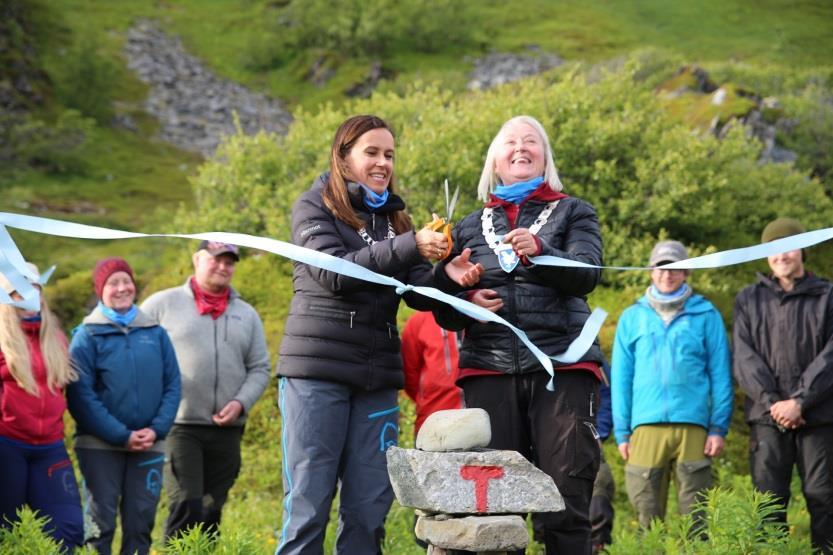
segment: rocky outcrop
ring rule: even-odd
[[[199,152],[206,156],[214,152],[222,137],[236,132],[235,113],[243,133],[253,134],[260,130],[285,134],[292,118],[279,101],[251,91],[237,83],[218,77],[184,49],[180,40],[163,32],[152,21],[140,20],[129,30],[124,51],[130,67],[142,81],[150,85],[150,92],[144,108],[161,122],[161,138],[186,150]]]
[[[764,97],[730,83],[717,85],[703,68],[689,65],[683,67],[672,77],[658,86],[655,92],[667,104],[673,107],[672,112],[680,114],[683,121],[693,126],[705,129],[719,138],[724,137],[730,129],[742,124],[747,134],[759,140],[762,145],[760,163],[793,162],[796,158],[796,153],[778,145],[776,139],[778,133],[787,133],[795,126],[795,121],[784,117],[784,111],[777,99],[770,97]]]
[[[469,77],[468,88],[477,90],[489,88],[514,81],[540,73],[558,66],[564,63],[563,59],[553,54],[540,51],[537,47],[529,47],[529,54],[492,53],[484,57],[474,60],[474,67]]]

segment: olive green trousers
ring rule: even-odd
[[[678,495],[678,506],[681,514],[689,514],[703,492],[712,485],[711,460],[703,454],[707,433],[705,429],[695,425],[677,424],[640,425],[632,434],[630,440],[630,455],[625,470],[625,479],[627,494],[638,514],[640,526],[647,528],[654,518],[665,518],[669,484],[673,471]],[[699,519],[699,515],[695,514],[695,524]]]

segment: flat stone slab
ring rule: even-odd
[[[525,548],[530,540],[524,520],[519,515],[502,515],[500,516],[473,516],[440,520],[429,517],[420,517],[417,521],[415,532],[418,538],[436,547],[480,552],[485,551],[512,551]]]
[[[434,513],[467,514],[487,514],[545,512],[557,512],[565,509],[563,499],[551,477],[533,465],[517,452],[496,450],[477,452],[451,452],[443,453],[391,447],[386,452],[389,475],[394,492],[401,505]]]
[[[421,427],[416,439],[416,448],[426,451],[444,452],[458,450],[469,450],[488,446],[491,439],[491,429],[489,415],[485,410],[477,408],[469,409],[441,410],[430,414]]]

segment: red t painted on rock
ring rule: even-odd
[[[504,475],[503,467],[497,466],[487,466],[465,465],[460,468],[460,475],[465,480],[473,480],[475,484],[475,494],[476,510],[479,514],[488,512],[488,484],[489,480],[502,478]]]

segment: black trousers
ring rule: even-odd
[[[786,509],[790,499],[790,484],[793,465],[797,465],[811,522],[811,538],[813,547],[824,553],[833,553],[831,546],[833,542],[833,425],[807,427],[781,432],[774,426],[763,424],[751,424],[750,429],[750,467],[753,483],[758,490],[773,492],[785,508],[776,517],[786,525]]]
[[[547,555],[561,554],[578,555],[591,553],[591,529],[589,510],[594,481],[600,464],[600,451],[595,425],[595,416],[598,406],[598,380],[590,373],[581,371],[556,373],[554,393],[545,389],[550,376],[542,371],[528,374],[514,375],[474,376],[461,381],[467,408],[483,408],[490,416],[492,431],[491,448],[517,451],[553,478],[565,502],[566,510],[555,513],[539,513],[535,518],[543,529],[544,541]]]
[[[244,427],[227,427],[174,424],[166,439],[166,462],[164,472],[164,486],[168,494],[169,504],[169,513],[165,526],[165,539],[178,536],[197,524],[202,524],[204,529],[212,534],[219,531],[222,508],[226,501],[228,493],[239,473],[241,462],[240,446]]]

